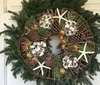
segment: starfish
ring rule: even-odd
[[[57,12],[58,16],[53,16],[53,18],[59,18],[59,25],[61,21],[62,20],[66,21],[68,20],[62,17],[67,13],[68,10],[67,10],[62,14],[61,15],[58,8],[57,7]]]
[[[44,74],[43,68],[50,69],[52,68],[45,66],[44,67],[45,62],[42,63],[42,64],[38,61],[39,66],[37,66],[37,67],[33,69],[33,71],[36,70],[40,68],[41,70],[42,77]]]
[[[78,61],[79,60],[84,56],[85,59],[88,64],[88,61],[86,55],[87,54],[94,54],[94,52],[93,51],[89,52],[90,51],[86,52],[86,49],[87,43],[85,43],[83,51],[80,51],[79,49],[79,51],[81,54],[77,60]]]

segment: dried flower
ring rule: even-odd
[[[37,29],[37,25],[35,24],[31,26],[31,29]]]
[[[61,43],[62,45],[65,44],[65,40],[61,40]]]
[[[23,47],[23,51],[28,51],[28,46],[26,45],[24,46]]]
[[[39,63],[38,62],[38,59],[36,58],[32,58],[32,62],[35,64]]]
[[[30,60],[32,59],[32,55],[29,53],[27,53],[27,57],[29,61]]]
[[[65,56],[62,61],[63,62],[63,66],[65,69],[72,68],[76,68],[78,66],[77,59],[76,57],[75,57],[71,59],[70,60],[70,56]]]
[[[65,45],[61,45],[61,49],[64,49],[65,47]]]
[[[24,43],[27,45],[30,45],[31,42],[30,41],[26,39]]]
[[[30,46],[31,52],[33,55],[34,56],[43,56],[44,54],[45,49],[46,45],[46,43],[42,41],[40,42],[34,42],[33,45]]]
[[[50,14],[44,14],[40,20],[39,23],[40,27],[42,27],[46,29],[51,29],[52,22],[51,24],[52,21],[53,23],[52,15]]]
[[[63,36],[60,36],[61,41],[63,38]]]
[[[74,34],[78,31],[77,28],[77,23],[74,21],[69,20],[67,21],[66,21],[64,29],[65,31],[66,36],[67,36],[76,35]]]
[[[60,32],[60,36],[64,36],[64,31],[62,29]]]
[[[60,69],[60,74],[64,75],[63,74],[65,73],[65,69],[63,68]]]
[[[73,45],[72,47],[72,51],[77,51],[78,48],[77,45]]]

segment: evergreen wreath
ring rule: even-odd
[[[96,58],[96,56],[100,51],[100,38],[99,40],[100,32],[99,26],[100,20],[100,16],[97,14],[94,15],[93,12],[86,10],[82,7],[85,3],[88,0],[30,0],[28,1],[24,0],[22,3],[23,7],[21,11],[17,13],[10,11],[8,12],[13,14],[12,19],[16,21],[18,26],[17,27],[13,26],[15,25],[9,26],[6,24],[4,24],[8,29],[2,32],[0,32],[0,34],[4,34],[10,37],[11,38],[6,38],[5,41],[8,45],[5,49],[0,52],[0,53],[4,53],[8,56],[6,64],[12,63],[13,67],[12,68],[13,74],[16,79],[17,75],[17,74],[21,74],[21,76],[25,82],[29,81],[33,81],[35,78],[37,82],[37,85],[40,85],[42,81],[45,85],[79,85],[77,84],[84,85],[92,85],[91,80],[90,82],[89,78],[93,79],[92,75],[96,75],[96,71],[100,71],[100,64]],[[50,37],[54,35],[59,35],[60,43],[56,48],[62,50],[60,51],[62,52],[57,55],[53,54],[51,49],[50,48],[51,46],[49,42],[50,41]]]

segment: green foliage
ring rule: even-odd
[[[41,27],[39,28],[38,29],[38,34],[44,37],[47,36],[48,36],[49,31],[46,29],[42,29]]]
[[[55,69],[55,78],[59,81],[61,81],[61,75],[59,71],[59,69],[61,68],[57,67]]]
[[[35,24],[38,25],[38,24],[35,19],[34,16],[32,16],[27,20],[25,25],[29,27],[30,27]]]
[[[95,14],[94,16],[93,12],[89,11],[90,10],[85,10],[82,8],[81,8],[85,3],[88,0],[29,0],[29,2],[28,2],[25,0],[22,3],[23,8],[22,9],[19,13],[17,13],[9,11],[9,13],[13,13],[12,20],[15,20],[17,23],[18,27],[13,26],[15,25],[9,26],[5,24],[4,25],[6,26],[7,30],[5,30],[2,32],[0,32],[0,36],[2,34],[4,34],[10,37],[5,39],[5,43],[9,45],[3,49],[5,50],[0,51],[0,53],[4,53],[8,56],[6,64],[12,63],[13,67],[12,68],[13,74],[16,78],[18,74],[21,74],[22,79],[26,82],[27,81],[33,81],[35,78],[37,82],[37,85],[41,85],[40,84],[42,80],[42,79],[35,77],[30,73],[26,70],[24,65],[22,61],[21,63],[21,59],[20,57],[18,47],[19,49],[19,40],[24,30],[24,26],[25,26],[27,19],[28,21],[30,17],[37,14],[47,10],[48,9],[65,8],[71,9],[75,11],[84,17],[87,22],[88,22],[91,29],[92,30],[95,43],[95,50],[96,54],[99,53],[100,53],[100,29],[97,28],[100,27],[96,22],[100,23],[100,16],[99,14]],[[96,75],[96,71],[100,71],[100,64],[97,60],[95,56],[97,56],[96,55],[92,58],[91,62],[85,70],[78,75],[67,81],[65,80],[60,82],[56,81],[47,80],[43,80],[44,85],[78,85],[78,82],[81,85],[92,85],[92,84],[88,78],[85,76],[89,76],[92,80],[93,79],[92,75]],[[40,35],[44,36],[44,34],[48,34],[48,31],[44,30],[40,31],[39,30]]]

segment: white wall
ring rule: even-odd
[[[6,60],[6,57],[4,57],[4,54],[0,54],[0,85],[18,85],[16,84],[22,85],[36,85],[35,81],[33,82],[28,82],[25,84],[24,84],[23,80],[19,77],[17,79],[13,79],[15,78],[12,76],[11,68],[11,65],[8,65],[7,68],[4,64]],[[11,15],[7,13],[7,10],[17,11],[16,12],[20,10],[21,9],[21,5],[20,4],[21,0],[16,0],[16,2],[15,4],[15,0],[0,0],[0,31],[1,31],[5,29],[3,25],[3,23],[6,23],[11,24],[16,22],[13,22],[10,18]],[[100,15],[100,0],[88,0],[88,1],[84,7],[87,9],[92,10],[90,11],[94,11],[94,13],[98,12]],[[92,80],[93,84],[94,85],[99,85],[100,81],[100,73],[98,73],[98,75],[94,77],[95,79],[93,82]],[[5,45],[3,39],[4,39],[4,35],[0,36],[0,50],[4,48]],[[100,55],[97,56],[99,60],[100,62]]]

